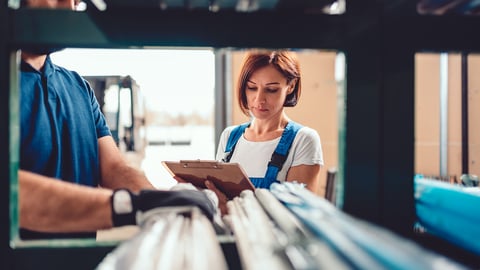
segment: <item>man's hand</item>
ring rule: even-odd
[[[142,190],[137,195],[125,189],[114,190],[111,200],[112,208],[112,218],[114,226],[133,225],[137,224],[136,217],[137,212],[146,212],[157,208],[177,206],[198,206],[206,216],[212,221],[216,208],[209,199],[203,192],[194,190],[177,190],[173,191],[147,190]]]

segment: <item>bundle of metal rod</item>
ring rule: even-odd
[[[243,191],[240,196],[235,198],[228,203],[230,222],[235,238],[238,252],[243,269],[349,269],[338,255],[334,254],[325,244],[311,236],[288,210],[273,197],[267,189],[256,189],[255,194],[251,191]]]
[[[147,270],[154,269],[170,269],[174,270],[181,269],[216,269],[220,270],[228,269],[225,259],[211,222],[195,207],[165,207],[157,210],[144,216],[140,232],[132,238],[120,244],[117,248],[107,255],[97,268],[99,270],[108,270],[137,269]]]
[[[354,269],[465,269],[464,267],[444,257],[426,250],[415,243],[378,226],[352,217],[341,211],[323,198],[319,197],[297,184],[293,183],[283,183],[281,184],[273,184],[270,189],[273,195],[298,217],[301,221],[317,238],[322,239]]]
[[[230,220],[230,224],[234,233],[238,252],[241,260],[243,269],[287,269],[288,262],[284,256],[279,252],[280,248],[278,241],[276,241],[273,228],[268,217],[255,198],[253,192],[249,190],[245,190],[240,195],[227,203]]]
[[[283,245],[286,255],[294,269],[350,269],[343,259],[337,254],[323,241],[313,235],[297,217],[291,212],[267,189],[256,189],[255,194],[262,207],[282,233]],[[295,200],[295,197],[289,198],[284,197],[283,200]]]

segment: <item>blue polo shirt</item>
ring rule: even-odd
[[[21,65],[20,98],[20,121],[21,135],[20,168],[29,171],[75,183],[90,186],[97,186],[100,181],[99,155],[97,139],[111,134],[92,89],[88,83],[77,73],[55,65],[48,56],[43,69],[40,73],[28,64],[22,61]]]

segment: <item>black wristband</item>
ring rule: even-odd
[[[136,214],[137,210],[136,203],[136,197],[133,193],[126,189],[119,189],[114,191],[111,197],[112,218],[113,226],[115,227],[129,225],[136,225]]]

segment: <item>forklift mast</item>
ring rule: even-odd
[[[134,152],[143,153],[146,145],[145,124],[145,101],[138,85],[134,79],[129,76],[83,76],[93,88],[102,112],[105,116],[108,125],[110,129],[115,142],[122,152]]]

